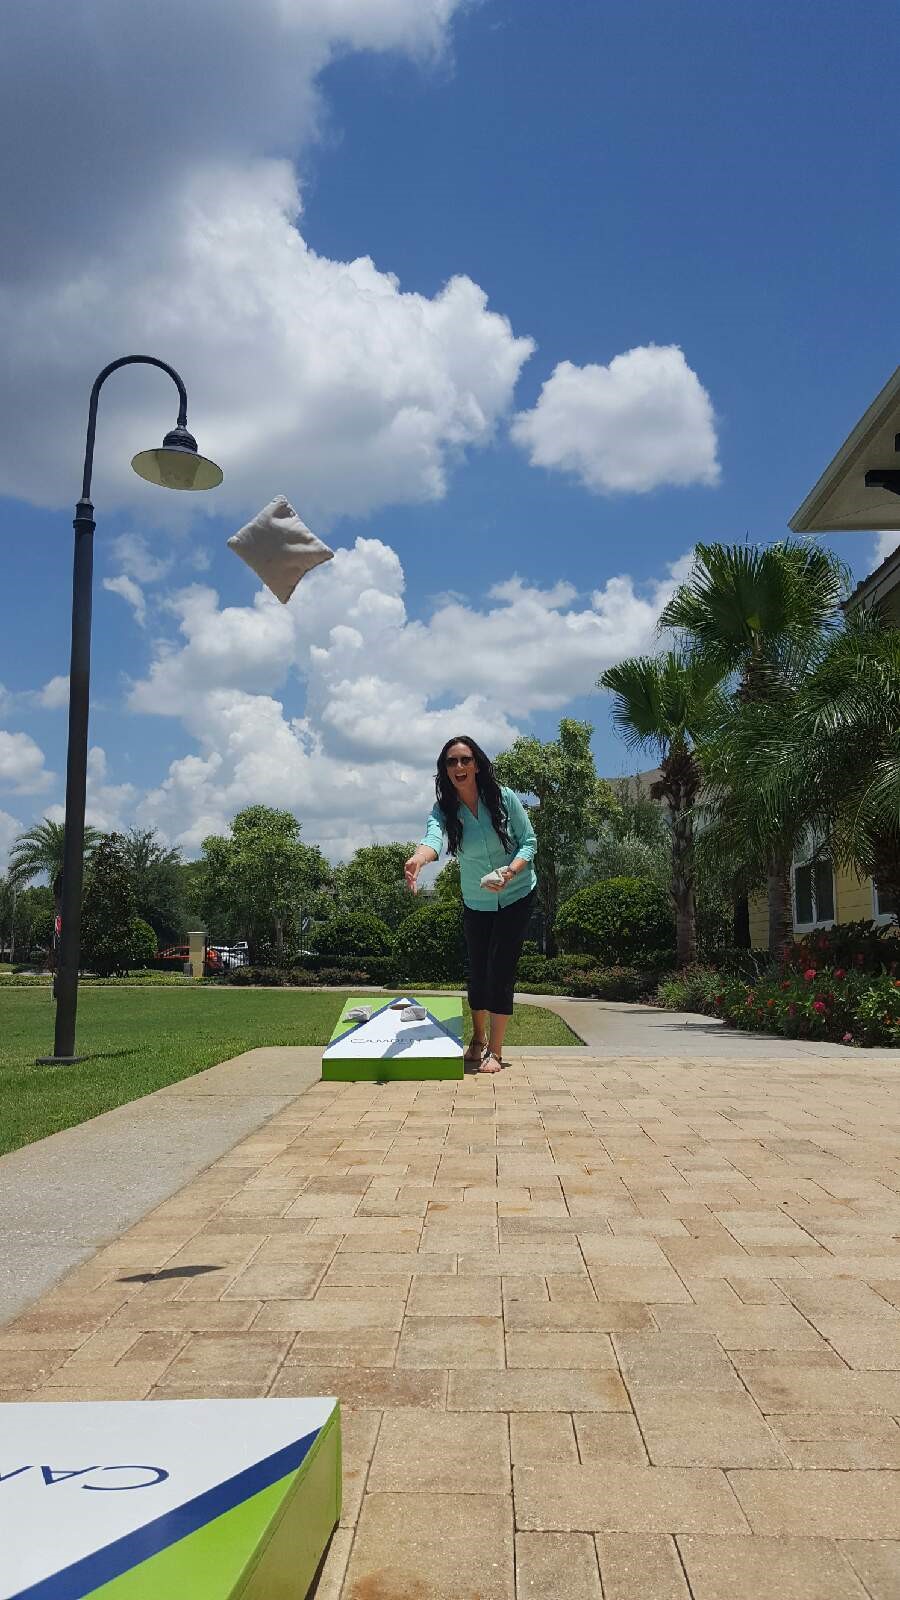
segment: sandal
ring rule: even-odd
[[[486,1074],[494,1074],[501,1071],[505,1068],[506,1063],[491,1051],[489,1047],[486,1047],[483,1054],[479,1071]]]
[[[487,1041],[473,1038],[468,1047],[464,1055],[464,1061],[471,1065],[480,1065],[487,1047]]]

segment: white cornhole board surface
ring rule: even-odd
[[[411,1080],[464,1077],[461,996],[445,993],[420,999],[402,995],[382,1003],[370,997],[350,997],[346,1002],[323,1055],[323,1079],[342,1081],[385,1079]],[[357,1007],[375,1007],[369,1021],[354,1020],[348,1013]],[[412,1005],[424,1008],[425,1017],[404,1020],[401,1008]]]
[[[0,1600],[193,1600],[303,1600],[340,1515],[340,1416],[334,1398],[309,1399],[0,1404]]]

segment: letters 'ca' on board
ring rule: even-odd
[[[273,1596],[305,1597],[341,1513],[340,1415],[336,1399],[312,1399],[0,1404],[0,1600],[159,1600],[162,1595],[197,1600],[269,1600]]]

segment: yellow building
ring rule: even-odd
[[[843,868],[834,868],[826,857],[813,858],[812,851],[806,859],[796,858],[792,868],[792,909],[794,933],[797,938],[837,924],[870,919],[885,925],[893,921],[897,903],[891,895],[879,894],[877,884],[870,878],[860,878]],[[845,604],[845,610],[878,608],[885,621],[895,627],[900,627],[900,551],[900,546],[859,584]],[[750,921],[751,943],[754,948],[765,948],[768,943],[768,912],[765,894],[756,894],[750,900]]]

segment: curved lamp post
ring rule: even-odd
[[[179,403],[176,427],[166,434],[161,447],[137,453],[131,463],[136,473],[147,481],[169,488],[186,490],[215,488],[224,476],[216,464],[198,454],[196,441],[187,429],[187,395],[181,376],[168,364],[151,356],[130,355],[111,362],[98,374],[90,394],[82,492],[74,517],[75,533],[65,829],[59,960],[55,986],[56,1008],[54,1055],[38,1058],[40,1064],[68,1064],[81,1059],[74,1054],[78,989],[88,733],[94,508],[90,498],[99,391],[110,374],[128,364],[148,364],[168,374],[178,389]]]

